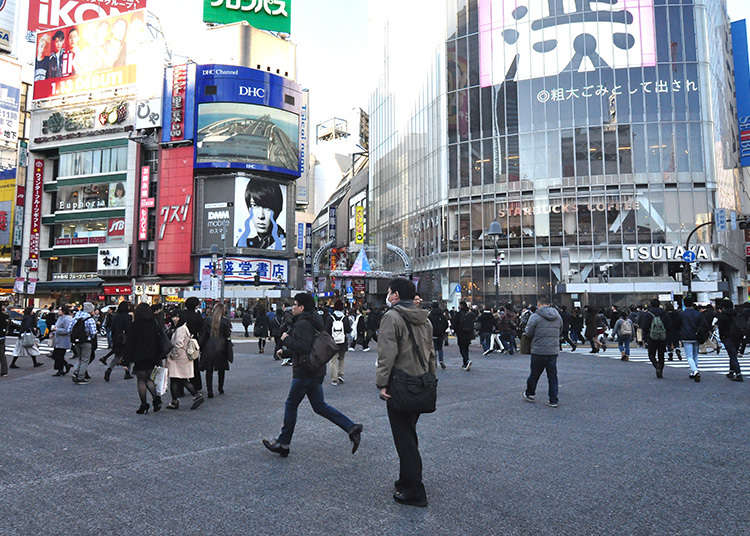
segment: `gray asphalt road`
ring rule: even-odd
[[[139,416],[135,384],[116,371],[110,384],[101,379],[104,368],[96,361],[91,385],[74,387],[69,378],[51,378],[50,365],[32,371],[28,362],[0,381],[2,443],[4,454],[0,460],[0,535],[258,534],[509,534],[736,535],[750,533],[748,446],[749,383],[735,383],[710,373],[698,384],[687,380],[685,371],[667,369],[664,380],[656,380],[649,365],[567,354],[560,357],[560,408],[545,408],[546,380],[542,378],[536,404],[524,403],[520,396],[528,369],[527,356],[482,358],[475,347],[473,370],[462,372],[454,343],[447,349],[449,369],[440,373],[438,413],[421,417],[419,431],[430,507],[419,510],[395,504],[390,496],[398,465],[384,409],[373,386],[375,352],[348,354],[345,386],[324,385],[328,402],[365,426],[360,452],[351,456],[347,435],[302,404],[290,456],[284,460],[264,450],[259,439],[278,435],[291,371],[264,355],[250,354],[256,345],[239,343],[224,395],[208,401],[197,412],[184,409]]]

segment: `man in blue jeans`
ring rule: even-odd
[[[282,347],[278,352],[280,357],[292,359],[293,369],[293,378],[285,406],[284,422],[280,435],[272,442],[263,438],[263,445],[269,450],[286,458],[290,451],[289,447],[297,420],[297,408],[306,395],[314,411],[340,427],[347,433],[352,444],[352,455],[358,450],[363,425],[354,423],[339,411],[325,403],[322,385],[326,370],[325,365],[313,372],[302,366],[301,359],[310,353],[316,334],[324,330],[322,318],[315,312],[314,298],[309,293],[300,293],[295,296],[292,309],[293,319],[290,331],[281,335]]]
[[[559,341],[562,331],[563,321],[557,310],[549,305],[549,300],[539,302],[537,311],[531,315],[526,325],[525,333],[531,340],[531,371],[527,381],[527,386],[521,396],[528,402],[535,402],[535,394],[537,383],[542,373],[546,370],[549,386],[549,400],[546,405],[554,408],[558,408],[558,383],[556,363],[559,350]]]

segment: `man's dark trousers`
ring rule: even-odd
[[[395,411],[389,407],[387,411],[394,441],[395,447],[399,456],[400,464],[399,478],[396,484],[397,489],[404,492],[409,498],[420,499],[426,499],[426,494],[422,479],[422,462],[418,447],[418,439],[416,429],[419,413]]]
[[[314,412],[328,419],[348,433],[352,430],[354,424],[351,420],[336,409],[325,403],[322,385],[323,377],[315,378],[293,378],[286,402],[283,426],[277,442],[287,447],[291,442],[297,419],[298,406],[306,395]]]
[[[556,363],[557,355],[545,355],[531,354],[530,366],[531,370],[530,375],[527,380],[526,394],[530,396],[534,396],[536,391],[536,387],[541,374],[546,370],[549,386],[549,401],[552,403],[558,403],[558,383]]]
[[[658,370],[663,370],[665,365],[664,354],[665,356],[666,345],[665,341],[660,341],[648,338],[648,357],[654,367]]]

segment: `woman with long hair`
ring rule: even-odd
[[[147,413],[149,409],[146,392],[151,392],[154,412],[161,410],[161,397],[157,395],[154,383],[150,376],[154,368],[161,363],[159,344],[159,327],[156,322],[153,312],[148,304],[142,303],[135,308],[135,319],[128,332],[125,349],[126,362],[134,364],[133,368],[137,381],[137,388],[141,403],[136,413],[141,414]]]
[[[259,302],[254,309],[255,317],[255,321],[253,331],[254,336],[258,338],[258,343],[259,353],[263,353],[264,351],[266,340],[269,336],[270,324],[264,303]]]
[[[213,309],[210,322],[205,324],[200,346],[203,351],[203,358],[202,367],[206,372],[205,379],[208,398],[213,398],[213,371],[218,371],[218,388],[219,394],[224,394],[224,387],[225,373],[229,368],[231,337],[231,323],[224,315],[225,310],[223,304],[216,304]]]

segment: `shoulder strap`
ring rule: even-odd
[[[404,322],[406,326],[409,333],[410,338],[413,345],[421,366],[425,371],[429,370],[421,351],[420,347],[416,342],[412,329],[409,323],[405,321],[398,311],[394,310],[394,312],[400,316]]]

